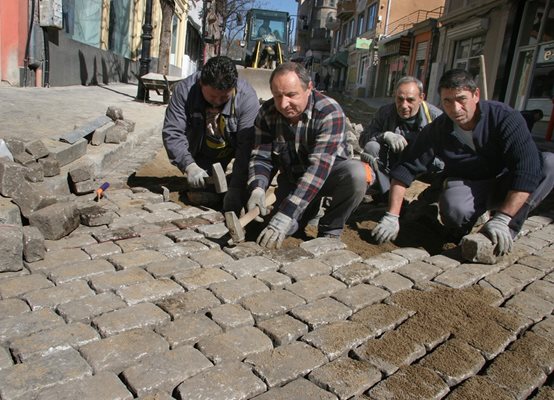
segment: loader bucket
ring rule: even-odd
[[[240,77],[248,82],[255,90],[261,103],[271,98],[272,95],[269,84],[269,80],[272,72],[272,70],[268,69],[246,68],[241,67],[237,65],[237,69]]]

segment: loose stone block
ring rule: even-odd
[[[245,361],[244,363],[252,365],[257,375],[262,377],[269,387],[280,386],[297,378],[305,375],[327,362],[327,358],[318,350],[304,343],[299,342],[295,342],[290,344],[249,357]]]
[[[90,288],[85,281],[79,280],[58,285],[54,287],[42,289],[27,293],[23,297],[31,307],[32,310],[48,307],[53,308],[61,304],[91,296],[95,294]]]
[[[72,400],[76,399],[83,400],[96,400],[100,399],[121,400],[131,400],[133,397],[121,380],[114,374],[110,372],[101,372],[93,376],[87,377],[77,381],[73,381],[66,384],[56,386],[41,391],[38,398],[40,400]]]
[[[332,297],[351,308],[352,311],[355,312],[369,305],[380,302],[387,298],[390,294],[389,292],[375,286],[366,284],[360,284],[353,287],[340,290],[331,296]]]
[[[92,321],[93,326],[98,330],[103,337],[111,336],[123,332],[139,328],[143,328],[162,325],[170,320],[169,315],[164,312],[158,307],[150,303],[142,303],[136,305],[113,311],[94,318]]]
[[[38,228],[46,239],[53,240],[57,240],[65,236],[66,236],[78,227],[80,223],[79,214],[75,205],[71,203],[56,203],[34,212],[29,217],[29,224]]]
[[[8,198],[0,197],[0,224],[22,225],[21,213],[17,205]]]
[[[219,299],[225,303],[239,303],[244,298],[259,293],[269,292],[269,288],[258,279],[251,277],[246,277],[239,279],[217,283],[210,285],[210,289]]]
[[[351,309],[342,304],[337,301],[330,298],[325,298],[307,304],[298,306],[290,311],[292,316],[308,324],[311,330],[315,329],[323,325],[342,320],[346,320],[352,313]]]
[[[273,349],[272,342],[263,332],[256,328],[252,327],[242,327],[214,336],[201,339],[196,346],[206,357],[216,364],[236,360],[240,361],[248,356]]]
[[[24,259],[28,262],[33,262],[38,261],[43,259],[46,251],[44,241],[44,237],[40,231],[36,227],[28,226],[23,226],[23,255]]]
[[[111,224],[116,214],[112,211],[108,209],[98,205],[94,205],[79,209],[80,220],[81,224],[92,227],[92,226],[96,226],[107,225]]]
[[[405,258],[396,254],[390,253],[384,253],[371,257],[363,261],[365,263],[376,268],[381,272],[392,271],[408,263],[408,260]]]
[[[60,162],[55,158],[52,156],[47,156],[49,157],[38,159],[38,163],[42,166],[44,177],[51,177],[56,176],[60,174],[61,168]]]
[[[17,188],[24,179],[25,175],[25,167],[15,162],[6,160],[2,160],[0,163],[0,195],[7,197],[11,197],[16,192]]]
[[[492,264],[496,263],[497,257],[495,253],[495,249],[496,245],[492,243],[490,239],[481,233],[468,234],[462,238],[461,244],[462,255],[463,259],[472,262],[487,264]]]
[[[224,304],[214,308],[207,313],[209,317],[226,331],[246,326],[254,326],[254,320],[251,314],[239,305],[235,304]]]
[[[220,366],[215,366],[204,371],[186,380],[177,387],[175,391],[181,399],[189,398],[191,393],[194,393],[195,400],[226,399],[248,399],[262,393],[266,390],[266,385],[244,364],[237,362],[233,362]]]
[[[118,374],[128,367],[136,363],[148,355],[152,355],[163,352],[168,350],[168,344],[162,337],[147,329],[137,329],[130,331],[124,332],[117,335],[87,344],[81,347],[80,351],[83,356],[92,367],[96,373],[103,371],[110,371]]]
[[[38,274],[31,274],[33,275],[28,275],[4,279],[0,280],[0,298],[5,299],[13,297],[17,297],[29,292],[45,288],[49,288],[54,286],[54,284],[42,275]]]
[[[275,262],[267,258],[260,256],[253,256],[242,259],[225,263],[222,268],[237,278],[252,277],[264,272],[276,271],[279,269],[279,265]]]
[[[82,138],[78,140],[72,144],[64,143],[60,141],[52,140],[51,139],[43,141],[49,152],[49,156],[57,160],[60,166],[64,166],[78,159],[86,154],[86,150],[88,142],[87,140]]]
[[[91,166],[89,165],[84,165],[70,170],[68,173],[71,182],[76,183],[85,181],[90,180],[94,178],[91,170]]]
[[[12,357],[8,350],[2,347],[0,347],[0,370],[5,369],[12,366],[13,364]]]
[[[206,289],[201,288],[186,292],[169,298],[156,303],[158,306],[171,315],[173,320],[195,313],[204,312],[221,304],[221,303],[211,292]]]
[[[120,120],[124,120],[123,111],[121,108],[116,106],[110,105],[107,109],[105,115],[112,119],[114,121]]]
[[[288,315],[283,315],[262,321],[257,324],[257,327],[263,331],[267,335],[271,338],[275,346],[276,347],[291,343],[307,333],[308,329],[307,325],[296,319]]]
[[[28,336],[16,338],[10,342],[10,348],[15,358],[20,362],[24,362],[31,359],[35,359],[72,348],[76,348],[99,339],[100,337],[96,331],[88,325],[76,323],[58,326],[53,328],[35,333]]]
[[[156,389],[166,391],[170,393],[182,382],[191,377],[213,366],[213,364],[197,350],[189,346],[182,346],[176,349],[158,354],[144,359],[138,364],[132,366],[126,369],[122,373],[122,377],[129,386],[135,395],[144,395]]]
[[[71,301],[57,307],[58,311],[68,323],[79,321],[87,322],[94,317],[111,311],[126,307],[126,303],[113,293],[102,293],[97,295],[84,298],[80,300]]]
[[[485,364],[485,360],[481,355],[478,350],[470,346],[464,341],[455,338],[449,340],[423,359],[419,364],[434,371],[451,387],[456,385],[470,377],[476,375]]]
[[[49,156],[49,152],[42,140],[33,140],[33,141],[26,143],[25,144],[25,151],[31,155],[32,155],[34,159],[38,159]]]
[[[308,376],[309,380],[317,384],[318,386],[326,388],[339,397],[339,399],[347,399],[359,395],[380,381],[381,377],[381,373],[367,362],[359,360],[353,360],[346,357],[342,357],[322,366],[312,372]]]
[[[286,290],[278,290],[267,293],[262,293],[250,296],[244,299],[241,303],[244,308],[251,312],[257,322],[284,314],[295,307],[305,303],[305,301],[300,297]]]
[[[44,170],[42,164],[35,162],[34,163],[27,165],[26,169],[25,178],[28,181],[32,183],[43,182],[44,180]]]
[[[155,302],[184,292],[183,287],[168,279],[159,279],[136,284],[118,289],[115,293],[127,302],[127,304],[131,305],[143,302]]]
[[[346,287],[343,283],[330,276],[318,276],[302,280],[287,286],[287,290],[303,298],[308,302],[316,300],[323,297],[330,296],[336,292]]]
[[[368,392],[372,398],[402,398],[439,399],[444,397],[449,391],[448,387],[436,373],[424,367],[417,365],[404,367],[391,377],[380,383]]]
[[[188,316],[182,317],[174,320],[160,327],[156,328],[156,331],[168,341],[172,349],[182,345],[193,345],[203,338],[210,336],[214,336],[222,332],[222,328],[209,318],[201,314],[194,314]]]
[[[321,327],[303,336],[302,340],[321,350],[325,354],[329,360],[333,360],[345,354],[350,350],[358,346],[369,339],[371,335],[369,328],[356,322],[348,321],[339,321]]]
[[[38,360],[32,363],[22,363],[0,371],[0,380],[3,384],[0,387],[0,397],[7,400],[23,398],[34,398],[39,392],[55,385],[71,382],[83,378],[92,374],[91,368],[79,354],[76,350],[70,349]]]
[[[350,265],[344,266],[339,268],[332,273],[332,276],[337,279],[344,283],[349,287],[363,283],[367,283],[368,282],[379,274],[379,270],[376,268],[360,262],[357,262]]]
[[[31,155],[27,153],[23,152],[24,153],[17,153],[13,155],[15,163],[16,162],[24,166],[27,166],[35,162],[35,158]]]
[[[300,399],[304,398],[307,399],[330,400],[337,400],[337,396],[323,389],[304,378],[299,378],[281,387],[275,387],[266,392],[261,395],[256,397],[256,400],[281,400]]]
[[[394,329],[415,313],[413,312],[394,305],[384,304],[375,304],[364,308],[351,316],[350,320],[367,326],[370,330],[371,337],[381,336],[385,332],[390,331]]]
[[[23,265],[22,261],[24,249],[24,238],[23,227],[19,225],[9,225],[5,224],[0,226],[0,272],[15,272],[23,269]]]

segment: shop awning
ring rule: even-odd
[[[346,51],[341,51],[330,57],[328,64],[336,68],[342,68],[348,66],[348,51],[344,50]]]

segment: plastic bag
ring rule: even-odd
[[[13,155],[12,154],[8,148],[4,140],[2,139],[0,139],[0,158],[7,158],[11,161],[14,161]]]

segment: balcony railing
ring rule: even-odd
[[[344,20],[345,20],[349,18],[355,13],[356,7],[356,1],[354,0],[342,0],[337,3],[337,18]]]
[[[419,10],[390,23],[388,27],[387,34],[388,36],[393,35],[397,33],[402,32],[412,27],[416,24],[431,18],[440,18],[443,14],[445,8],[441,6],[432,10]]]

